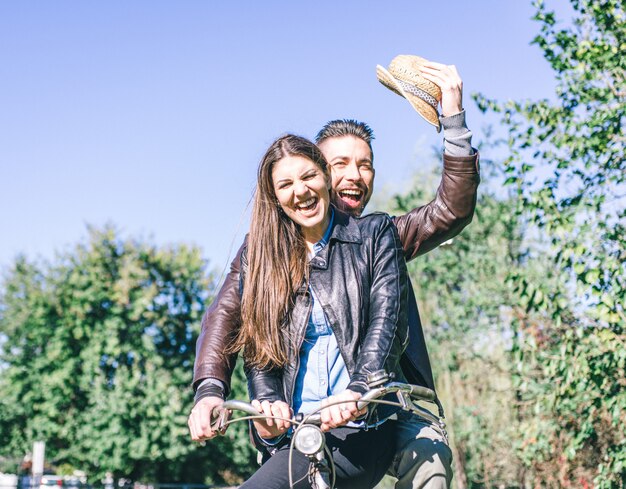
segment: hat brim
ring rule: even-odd
[[[411,105],[425,120],[436,128],[437,132],[440,132],[441,127],[437,110],[420,98],[410,93],[406,92],[396,80],[385,68],[380,65],[376,65],[377,79],[387,88],[406,99]]]

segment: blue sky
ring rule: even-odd
[[[375,64],[387,65],[396,54],[417,54],[432,60],[456,65],[464,81],[467,119],[477,145],[488,119],[477,111],[469,95],[477,90],[497,100],[550,97],[555,83],[549,67],[531,41],[538,31],[530,1],[452,0],[445,2],[402,1],[232,2],[202,1],[20,2],[16,0],[0,2],[0,268],[5,269],[19,252],[31,258],[48,258],[86,237],[86,226],[113,223],[127,236],[144,236],[159,244],[186,243],[198,245],[212,268],[222,270],[247,229],[247,210],[260,157],[274,138],[288,131],[312,137],[327,120],[347,117],[367,121],[374,129],[378,187],[399,188],[430,159],[432,145],[441,145],[441,136],[412,110],[408,103],[376,82]],[[563,11],[567,2],[560,0],[547,3]]]

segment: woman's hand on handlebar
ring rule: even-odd
[[[222,398],[213,396],[209,396],[201,399],[193,408],[188,419],[188,425],[192,440],[198,442],[210,439],[216,436],[219,433],[211,423],[217,418],[217,412],[224,402]]]
[[[269,417],[264,420],[254,420],[253,422],[258,434],[261,438],[268,439],[275,438],[285,433],[290,428],[291,424],[287,420],[293,418],[293,412],[289,405],[283,401],[276,401],[272,402],[266,401],[259,402],[258,400],[252,400],[251,403],[258,411]],[[268,416],[273,416],[286,419],[276,419]]]
[[[361,394],[350,390],[346,390],[338,394],[330,396],[322,401],[321,422],[322,420],[321,429],[325,432],[344,425],[349,422],[366,413],[367,409],[359,411],[355,402],[361,398]],[[349,401],[339,404],[334,404],[341,401]]]

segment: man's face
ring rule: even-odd
[[[320,143],[319,147],[330,165],[332,188],[332,201],[338,209],[358,217],[362,213],[372,194],[375,173],[372,162],[372,155],[369,147],[366,142],[359,138],[349,135],[341,137],[329,138]]]

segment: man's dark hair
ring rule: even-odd
[[[327,122],[315,137],[315,141],[318,145],[329,138],[348,136],[353,136],[363,140],[369,147],[373,157],[373,152],[371,142],[374,138],[373,130],[365,123],[350,119],[340,119]]]

